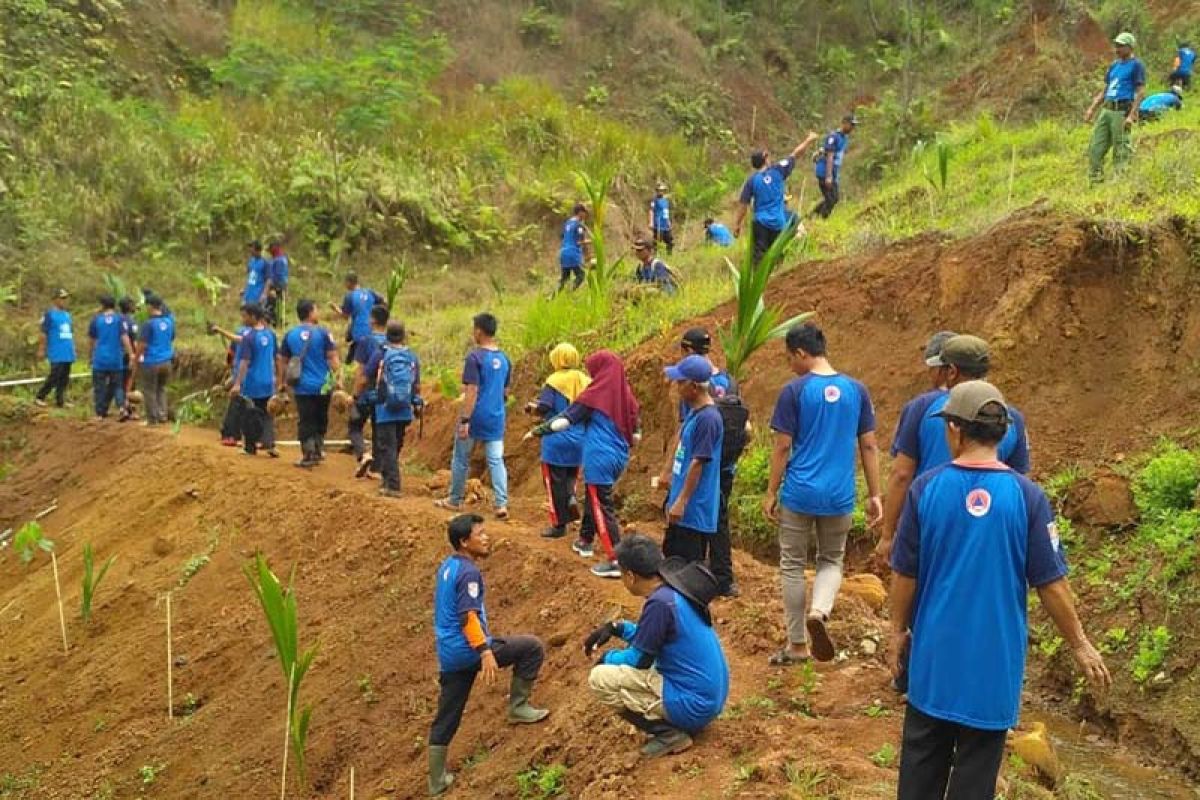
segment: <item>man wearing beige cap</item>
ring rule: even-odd
[[[1129,162],[1133,151],[1130,129],[1138,117],[1138,110],[1146,87],[1146,70],[1141,61],[1134,57],[1135,37],[1131,32],[1121,32],[1113,41],[1116,58],[1106,72],[1104,86],[1096,95],[1085,116],[1085,122],[1095,121],[1089,147],[1089,177],[1094,184],[1103,178],[1104,159],[1111,148],[1114,169],[1119,170]]]
[[[997,449],[1010,425],[1010,411],[998,389],[982,380],[956,384],[939,414],[954,460],[919,476],[909,490],[892,554],[890,665],[894,675],[900,676],[906,650],[911,650],[908,661],[908,704],[904,722],[898,800],[992,797],[1004,754],[1007,731],[1018,723],[1027,646],[1027,597],[1033,587],[1087,679],[1101,689],[1112,683],[1101,656],[1087,638],[1075,610],[1053,513],[1046,495],[1037,485],[999,461]]]
[[[951,459],[942,421],[939,415],[949,397],[947,390],[963,382],[987,377],[990,367],[990,353],[986,341],[974,336],[952,334],[946,330],[934,336],[927,347],[925,361],[936,387],[910,402],[902,412],[892,447],[893,462],[889,475],[881,537],[876,553],[885,560],[889,557],[892,541],[908,489],[914,479]],[[1024,418],[1018,410],[1009,408],[1012,421],[998,447],[998,459],[1019,473],[1028,474],[1030,467],[1029,449]]]

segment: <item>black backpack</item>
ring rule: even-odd
[[[721,463],[722,470],[727,470],[737,463],[749,443],[749,436],[746,429],[750,418],[750,410],[743,402],[739,394],[730,392],[715,400],[716,407],[722,418],[724,429],[722,442]]]

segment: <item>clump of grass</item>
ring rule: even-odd
[[[86,543],[83,548],[83,562],[84,568],[81,580],[81,591],[80,612],[82,621],[86,624],[90,622],[93,601],[96,589],[115,560],[115,555],[110,556],[100,568],[98,572],[94,572],[94,557],[92,543]]]
[[[1137,474],[1133,483],[1133,491],[1135,502],[1144,516],[1152,516],[1192,507],[1197,486],[1200,482],[1200,461],[1195,454],[1170,441],[1163,441],[1158,446],[1153,457]]]
[[[553,798],[562,796],[566,790],[566,783],[567,767],[561,764],[531,766],[517,774],[518,794],[519,800],[549,800]]]
[[[1131,674],[1135,682],[1143,684],[1156,675],[1164,664],[1169,653],[1173,638],[1169,628],[1160,625],[1154,628],[1144,630],[1138,641],[1137,649],[1130,663]]]

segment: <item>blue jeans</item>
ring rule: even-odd
[[[470,457],[477,443],[484,446],[486,460],[492,480],[492,487],[494,495],[494,504],[497,509],[508,507],[508,479],[504,457],[504,444],[503,440],[491,441],[482,441],[471,438],[462,439],[455,437],[452,461],[452,478],[449,499],[452,504],[459,505],[463,502],[468,474]]]

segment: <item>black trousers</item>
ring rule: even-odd
[[[38,400],[45,400],[52,390],[55,394],[55,405],[62,408],[65,401],[65,394],[70,378],[71,362],[51,363],[49,374],[38,391],[36,396]]]
[[[374,467],[380,473],[383,488],[399,491],[401,487],[400,454],[409,422],[375,422],[373,429],[373,443],[378,442],[373,448],[375,462]]]
[[[222,439],[240,439],[242,434],[242,422],[244,399],[238,395],[230,397],[221,425],[220,434]]]
[[[286,289],[276,289],[274,296],[267,296],[264,300],[264,309],[267,318],[273,327],[277,327],[282,324],[282,310],[284,309],[286,301]]]
[[[615,512],[615,505],[612,485],[603,485],[587,484],[585,488],[586,500],[580,534],[581,541],[592,543],[598,534],[606,555],[611,561],[615,561],[615,549],[620,540],[620,528]]]
[[[543,482],[548,494],[550,505],[550,525],[560,530],[581,517],[576,498],[576,490],[579,468],[553,465],[542,463]]]
[[[717,532],[708,538],[708,551],[709,567],[718,581],[718,585],[722,591],[728,590],[735,580],[733,571],[731,534],[729,524],[729,503],[735,476],[733,472],[723,470],[720,475],[720,493]]]
[[[439,673],[440,692],[437,712],[431,727],[429,742],[431,746],[448,746],[460,726],[463,713],[479,669],[479,667],[468,670]],[[513,667],[516,676],[529,681],[536,680],[544,658],[544,648],[540,640],[533,636],[520,635],[506,638],[493,638],[491,649],[500,668]]]
[[[239,404],[240,410],[240,432],[244,439],[244,447],[245,451],[252,454],[257,452],[257,448],[260,443],[266,450],[273,450],[275,446],[274,420],[267,410],[269,398],[242,398]]]
[[[1168,77],[1168,84],[1173,85],[1177,84],[1186,89],[1190,88],[1191,84],[1191,75],[1186,73],[1186,75],[1177,71],[1173,71]]]
[[[655,242],[661,242],[666,245],[667,255],[673,254],[674,240],[672,229],[660,230],[656,229],[654,232],[654,238]]]
[[[828,218],[839,201],[840,197],[839,185],[836,181],[831,185],[827,185],[823,179],[819,179],[818,183],[823,196],[823,201],[816,206],[813,213],[823,218]]]
[[[758,263],[778,237],[782,231],[766,227],[757,221],[753,221],[752,227],[754,263]]]
[[[95,414],[99,417],[107,417],[109,408],[117,397],[117,388],[122,377],[122,371],[93,371],[92,377],[94,408]]]
[[[1004,755],[1007,731],[980,730],[928,716],[909,705],[905,714],[899,781],[898,800],[990,800],[994,797],[997,779]]]
[[[708,541],[712,535],[701,532],[694,529],[677,524],[669,524],[666,530],[662,549],[665,557],[680,557],[689,562],[705,562],[708,550]]]
[[[356,400],[348,419],[348,437],[354,452],[354,457],[360,461],[366,453],[366,447],[364,431],[368,421],[373,423],[374,411],[374,404]],[[372,456],[374,459],[376,450],[373,443]],[[377,437],[378,433],[373,433],[373,441]]]
[[[574,276],[574,282],[572,286],[572,290],[578,289],[583,283],[585,279],[585,275],[582,265],[575,267],[565,267],[561,269],[560,280],[557,291],[562,291],[570,280],[572,275]]]
[[[306,455],[315,455],[320,450],[320,443],[327,432],[328,426],[328,414],[330,402],[330,395],[325,394],[317,395],[297,395],[295,398],[298,416],[298,438]]]

